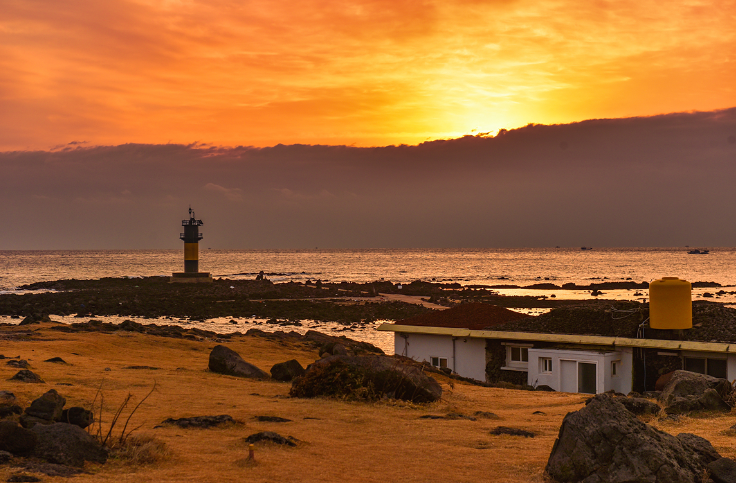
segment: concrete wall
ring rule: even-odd
[[[472,378],[481,381],[485,381],[485,339],[458,338],[453,341],[453,337],[444,335],[410,334],[395,333],[395,354],[406,356],[418,361],[425,361],[431,364],[431,357],[439,357],[446,358],[448,362],[448,367],[460,376]]]
[[[626,394],[631,391],[633,358],[631,349],[624,349],[613,352],[605,352],[553,349],[535,349],[531,348],[529,354],[528,385],[546,385],[557,391],[565,390],[572,392],[577,391],[577,368],[575,363],[583,362],[596,364],[596,393],[601,393],[611,389]],[[552,371],[548,373],[543,373],[540,358],[550,358],[552,362]],[[616,376],[611,375],[611,361],[620,361]],[[569,372],[563,374],[566,368]]]

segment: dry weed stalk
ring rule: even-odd
[[[126,396],[115,412],[111,420],[109,428],[103,438],[102,420],[104,412],[104,394],[102,391],[103,379],[92,403],[93,409],[93,413],[97,413],[94,419],[96,423],[96,434],[94,435],[101,445],[109,447],[115,443],[110,440],[114,429],[123,413],[133,397],[131,393]],[[140,429],[141,425],[128,431],[127,430],[128,426],[132,417],[140,407],[151,395],[156,389],[158,383],[154,380],[153,387],[149,392],[132,410],[128,416],[118,439],[117,440],[117,445],[124,445],[129,436],[135,431]],[[98,411],[95,405],[99,396],[100,402]]]

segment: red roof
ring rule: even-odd
[[[519,313],[494,305],[479,303],[465,303],[446,310],[437,310],[395,322],[399,325],[426,326],[438,327],[463,328],[474,330],[479,330],[504,324],[511,321],[531,317],[528,315]]]

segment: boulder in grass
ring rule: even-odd
[[[717,483],[736,483],[736,461],[724,457],[710,463],[707,467],[712,480]]]
[[[50,425],[35,425],[31,431],[36,434],[38,440],[34,449],[33,454],[50,462],[69,466],[82,467],[85,461],[100,463],[105,463],[107,459],[107,451],[90,435],[79,426],[63,423],[57,423]]]
[[[55,389],[51,389],[31,403],[30,407],[26,408],[25,413],[27,415],[51,421],[59,420],[62,416],[63,406],[65,405],[66,399],[58,393]]]
[[[270,376],[264,371],[254,365],[243,360],[238,353],[222,345],[214,347],[209,357],[209,370],[213,372],[240,377],[260,379],[270,379]]]
[[[253,434],[245,438],[245,442],[251,444],[259,442],[269,442],[277,444],[290,446],[294,447],[297,443],[299,441],[291,436],[285,437],[277,433],[273,432],[266,431]]]
[[[270,370],[272,378],[278,381],[288,382],[293,380],[295,378],[303,375],[306,371],[296,359],[293,359],[285,362],[275,364]]]
[[[8,380],[30,383],[42,383],[44,382],[41,377],[29,370],[25,369],[21,370]]]
[[[18,425],[18,423],[11,421],[0,421],[0,450],[9,452],[15,455],[24,455],[30,453],[36,445],[37,437],[32,431]]]
[[[645,424],[615,399],[604,393],[590,398],[583,409],[568,414],[564,419],[547,464],[546,471],[557,482],[596,482],[625,483],[637,481],[656,483],[690,483],[700,480],[707,465],[720,457],[708,441],[691,434],[681,434],[675,437]]]
[[[235,420],[229,415],[220,415],[216,416],[202,416],[176,419],[174,418],[169,418],[163,421],[161,424],[170,425],[174,425],[183,428],[191,428],[206,429],[226,424],[234,424]]]
[[[678,397],[701,396],[708,389],[713,389],[723,398],[729,395],[733,389],[728,379],[717,378],[703,374],[696,373],[682,370],[676,370],[672,375],[662,391],[660,398],[667,406]]]
[[[672,374],[660,396],[660,400],[665,404],[665,411],[669,414],[684,414],[699,411],[710,411],[729,412],[732,408],[725,400],[732,391],[732,386],[728,380],[682,370],[676,370]]]
[[[72,424],[84,429],[94,422],[94,416],[93,412],[80,407],[75,406],[68,409],[64,409],[61,415],[60,422]]]
[[[297,397],[310,397],[325,396],[359,400],[374,400],[386,397],[421,403],[438,401],[443,393],[441,387],[435,380],[424,373],[419,366],[395,357],[376,355],[349,356],[339,355],[326,357],[315,362],[308,367],[305,375],[293,381],[290,395]]]

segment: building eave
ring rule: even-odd
[[[586,345],[674,350],[725,353],[736,352],[736,343],[685,341],[598,336],[525,332],[514,332],[483,330],[476,330],[440,327],[399,325],[397,324],[382,324],[376,330],[408,334],[442,335],[461,338],[501,339],[506,340],[538,342],[549,342]]]

